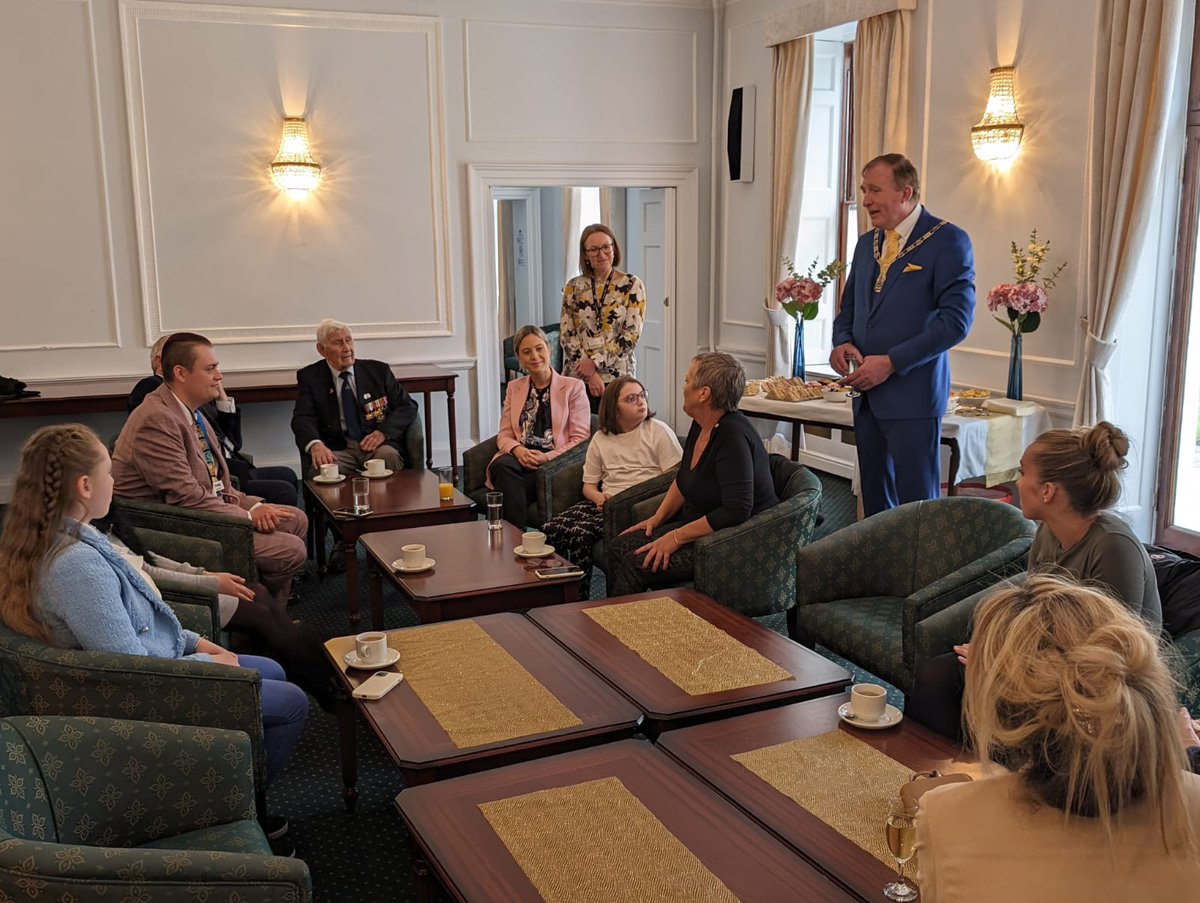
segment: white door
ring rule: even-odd
[[[677,380],[670,365],[672,326],[670,298],[674,283],[673,260],[668,239],[673,233],[673,189],[627,189],[627,236],[623,269],[640,277],[646,289],[647,307],[642,334],[635,354],[637,377],[647,389],[652,407],[665,422],[672,423]]]

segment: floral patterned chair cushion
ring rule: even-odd
[[[95,718],[29,716],[0,720],[0,784],[6,788],[0,803],[0,900],[74,900],[112,895],[113,900],[196,901],[308,900],[312,890],[307,867],[298,860],[274,857],[255,818],[253,764],[249,738],[239,731]]]
[[[991,500],[961,496],[907,504],[878,514],[802,548],[796,554],[796,606],[789,614],[789,634],[807,646],[819,643],[906,691],[911,684],[918,625],[972,594],[1023,570],[1035,527],[1015,507]],[[882,612],[880,599],[892,599],[890,614]],[[864,603],[868,610],[858,614],[852,610]]]

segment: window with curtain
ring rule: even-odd
[[[1176,266],[1165,391],[1165,407],[1160,450],[1156,542],[1200,555],[1200,436],[1200,20],[1199,16],[1193,42],[1192,75],[1188,101],[1186,139],[1176,255]]]

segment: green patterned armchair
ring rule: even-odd
[[[821,506],[821,482],[805,467],[773,453],[769,458],[774,488],[781,502],[736,526],[720,530],[695,541],[695,569],[692,587],[726,606],[753,618],[788,610],[793,606],[796,592],[795,551],[810,541]],[[604,507],[606,543],[629,526],[652,514],[676,475],[672,472],[637,485],[608,500]]]
[[[943,635],[944,648],[934,648],[924,622],[979,591],[1024,570],[1035,527],[1013,506],[987,499],[952,497],[911,503],[875,515],[800,549],[796,554],[796,607],[789,612],[788,625],[792,638],[810,647],[818,643],[907,692],[911,686],[919,630],[925,634],[925,654],[946,653],[959,638],[950,631]]]
[[[66,649],[49,646],[0,626],[0,716],[32,715],[82,715],[238,730],[250,736],[255,783],[261,804],[266,784],[266,764],[261,708],[261,678],[256,670],[196,661]]]
[[[249,739],[240,731],[97,718],[23,716],[0,720],[0,849],[0,899],[7,901],[47,901],[97,899],[226,903],[260,901],[308,901],[311,896],[311,879],[303,861],[275,856],[255,818],[253,764]]]
[[[239,575],[250,581],[257,580],[254,551],[254,528],[250,519],[213,512],[185,508],[147,500],[114,497],[112,504],[138,533],[147,547],[175,560],[188,562],[211,571],[225,571]]]
[[[590,438],[538,468],[535,500],[528,508],[527,521],[530,528],[542,525],[556,515],[582,500],[582,477],[584,460],[590,443]],[[486,489],[487,468],[498,450],[497,438],[494,436],[464,452],[462,472],[463,486],[462,491],[476,503],[481,511],[486,511]],[[593,414],[591,426],[593,433],[597,427],[597,419]]]

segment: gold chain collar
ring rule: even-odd
[[[874,285],[874,292],[878,294],[882,291],[885,275],[880,265],[882,253],[881,237],[884,230],[875,229],[873,237],[873,257],[880,271]],[[948,222],[943,219],[917,240],[900,250],[890,266],[893,266],[903,258],[913,252],[938,231],[943,226]]]

